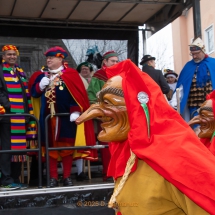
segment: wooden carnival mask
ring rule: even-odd
[[[200,133],[198,134],[199,138],[211,138],[215,130],[215,120],[212,105],[212,100],[210,99],[211,100],[206,100],[201,106],[199,109],[199,115],[190,120],[188,124],[191,126],[191,125],[198,124],[200,125]]]
[[[88,120],[93,119],[97,119],[102,121],[101,125],[102,131],[98,135],[98,139],[103,142],[121,142],[127,139],[128,134],[130,127],[128,119],[127,111],[125,103],[124,96],[122,89],[122,80],[121,76],[115,76],[107,81],[100,92],[97,93],[98,101],[96,104],[91,105],[89,109],[84,112],[76,121],[77,124],[80,124]]]

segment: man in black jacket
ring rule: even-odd
[[[4,109],[7,114],[14,113],[12,114],[23,113],[33,113],[32,107],[30,101],[30,97],[28,92],[27,87],[26,77],[23,70],[16,64],[19,53],[16,46],[10,45],[6,45],[2,47],[3,56],[2,57],[3,61],[0,65],[0,104]],[[22,116],[14,116],[10,117],[0,117],[0,134],[1,150],[22,149],[26,148],[26,119]],[[1,179],[0,191],[19,189],[23,189],[27,188],[27,185],[20,183],[19,178],[21,171],[21,162],[25,159],[24,155],[19,155],[15,154],[13,155],[4,153],[0,155]]]
[[[142,59],[140,63],[143,67],[142,66],[142,71],[148,74],[160,87],[163,93],[163,94],[167,94],[169,92],[170,88],[165,79],[163,75],[161,70],[156,70],[155,67],[155,57],[153,57],[150,55],[145,55]]]

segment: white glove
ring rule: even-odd
[[[76,120],[80,115],[80,112],[76,112],[78,111],[74,112],[70,115],[70,121],[72,122]]]
[[[39,85],[41,91],[42,91],[49,85],[50,81],[50,79],[46,77],[43,77],[40,82]]]

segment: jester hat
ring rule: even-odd
[[[113,51],[109,51],[105,53],[102,57],[104,58],[102,59],[107,59],[111,57],[118,57],[118,53],[112,50]]]
[[[68,54],[62,47],[56,46],[54,47],[53,47],[47,50],[44,54],[47,58],[49,56],[60,57],[64,59],[68,56]]]
[[[127,140],[131,150],[137,157],[145,162],[158,173],[175,186],[182,192],[197,204],[211,214],[214,214],[215,202],[215,194],[214,190],[215,184],[215,173],[214,169],[215,157],[199,139],[188,125],[176,111],[170,107],[160,89],[158,85],[147,74],[142,72],[136,65],[129,60],[126,60],[106,69],[108,79],[119,74],[122,78],[122,87],[130,125],[130,129]],[[146,94],[145,99],[148,110],[149,129],[147,125],[147,116],[138,98],[140,92]],[[116,162],[125,162],[123,155],[116,157]],[[111,143],[110,148],[114,148],[118,144]]]
[[[2,48],[2,52],[9,51],[7,50],[12,50],[16,51],[17,55],[18,56],[19,56],[19,52],[16,46],[12,45],[4,45]]]

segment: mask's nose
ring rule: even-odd
[[[195,124],[200,124],[200,119],[199,115],[194,117],[188,122],[189,127],[190,126],[191,126]]]
[[[97,117],[103,116],[103,111],[102,113],[101,108],[99,104],[94,104],[92,105],[82,114],[81,115],[79,118],[77,118],[75,122],[79,125],[80,124],[91,119],[93,119]]]

